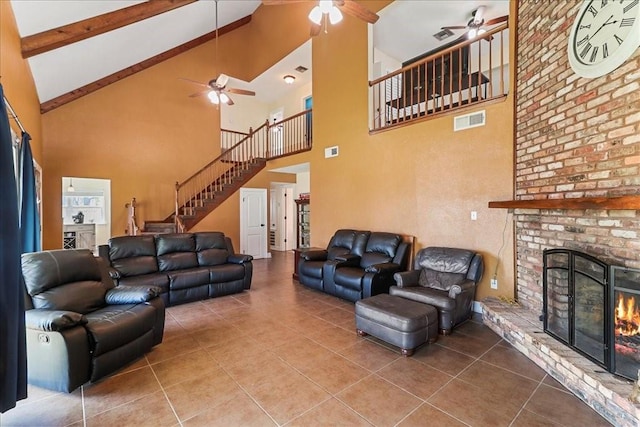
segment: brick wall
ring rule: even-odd
[[[574,74],[568,62],[567,45],[572,23],[582,2],[571,0],[520,0],[518,8],[518,44],[516,82],[516,199],[524,200],[533,199],[614,196],[640,194],[640,49],[618,69],[603,77],[592,79],[581,78]],[[640,215],[634,210],[516,210],[514,215],[516,235],[518,300],[525,306],[537,310],[542,308],[542,251],[547,248],[566,247],[583,251],[612,263],[640,269]]]

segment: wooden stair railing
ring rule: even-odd
[[[136,236],[139,231],[139,227],[137,226],[136,219],[135,208],[136,210],[136,199],[137,198],[133,197],[130,203],[126,203],[125,206],[128,210],[128,214],[127,215],[128,219],[127,224],[126,234],[130,236]]]
[[[185,232],[206,216],[264,168],[268,160],[299,153],[311,149],[311,108],[274,124],[265,123],[255,130],[250,129],[244,138],[229,148],[182,183],[176,183],[175,198],[175,211],[164,220],[175,221],[177,232]]]

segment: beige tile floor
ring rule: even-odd
[[[1,426],[326,426],[596,426],[609,425],[606,421],[477,320],[468,322],[434,344],[421,346],[411,358],[401,357],[397,349],[370,337],[362,338],[355,334],[353,304],[303,287],[291,278],[293,253],[274,253],[272,259],[255,261],[253,286],[249,292],[168,308],[164,342],[141,359],[110,377],[94,384],[88,384],[69,394],[55,393],[30,386],[29,398],[0,417]]]

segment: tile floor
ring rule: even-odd
[[[141,359],[114,375],[94,384],[85,385],[68,395],[30,387],[29,398],[0,417],[2,426],[321,426],[600,426],[610,424],[477,320],[468,322],[434,344],[421,346],[411,358],[401,357],[398,350],[371,337],[361,338],[355,334],[353,304],[303,287],[291,278],[293,253],[274,253],[272,259],[255,261],[253,286],[249,292],[168,308],[164,342]]]

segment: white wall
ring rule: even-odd
[[[285,119],[300,112],[304,111],[304,99],[312,94],[312,82],[294,89],[284,97],[269,105],[269,112],[282,108]]]
[[[231,106],[222,105],[220,110],[221,128],[224,129],[247,133],[251,127],[255,129],[262,125],[269,116],[269,106],[254,97],[242,95],[231,94],[235,104]]]
[[[296,185],[294,197],[296,199],[298,199],[300,193],[309,193],[311,189],[310,188],[310,172],[305,172],[301,173],[296,173]]]

